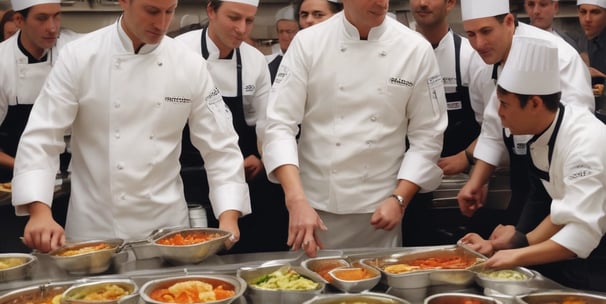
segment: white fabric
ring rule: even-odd
[[[223,0],[221,1],[229,2],[233,2],[245,4],[251,5],[257,7],[258,7],[259,1],[260,0]]]
[[[244,176],[242,156],[237,144],[237,135],[232,126],[231,116],[209,76],[204,60],[181,43],[166,36],[153,50],[144,54],[134,54],[132,43],[124,43],[125,33],[114,24],[89,34],[65,46],[34,106],[17,154],[13,184],[13,200],[17,213],[23,215],[26,211],[23,205],[37,200],[51,205],[59,152],[63,150],[63,130],[73,126],[71,141],[72,159],[71,194],[65,230],[68,240],[84,240],[115,237],[130,240],[145,238],[154,228],[173,226],[188,226],[188,214],[180,173],[179,159],[183,126],[189,121],[192,143],[202,152],[209,181],[211,202],[217,214],[229,209],[239,210],[244,214],[250,213],[250,202]]]
[[[456,77],[455,56],[455,49],[453,37],[454,33],[450,31],[443,37],[434,51],[444,83],[444,88],[446,93],[452,93],[456,92],[457,81]],[[486,64],[483,61],[470,45],[469,41],[465,37],[461,37],[460,58],[460,62],[461,82],[463,86],[469,86],[472,77],[485,68]],[[482,98],[470,98],[471,106],[475,113],[476,121],[481,123],[485,106]]]
[[[58,0],[11,0],[11,5],[13,10],[15,11],[19,11],[36,5],[54,3],[58,4],[62,1]]]
[[[540,169],[549,173],[550,182],[542,180],[546,190],[552,199],[551,208],[551,220],[555,225],[566,225],[550,239],[577,254],[581,258],[586,258],[598,245],[602,237],[606,232],[606,150],[604,146],[606,139],[606,126],[591,113],[585,109],[572,106],[565,106],[563,121],[558,132],[550,164],[548,158],[548,143],[554,131],[555,121],[535,142],[530,145],[530,153],[534,164]]]
[[[507,62],[501,74],[498,78],[498,85],[510,92],[519,94],[536,95],[548,95],[560,92],[560,78],[558,64],[558,50],[556,46],[549,41],[533,37],[528,37],[520,35],[514,35]]]
[[[579,5],[586,4],[595,5],[604,8],[606,8],[606,0],[577,0],[577,6]]]
[[[442,171],[436,164],[442,148],[443,133],[447,123],[444,92],[438,66],[429,44],[423,37],[391,18],[386,18],[380,26],[371,29],[367,41],[360,41],[357,29],[344,18],[341,11],[328,20],[298,33],[295,37],[283,59],[270,94],[267,113],[268,125],[264,132],[263,151],[264,163],[270,179],[276,181],[273,171],[281,165],[292,164],[299,167],[304,190],[312,208],[338,214],[374,212],[380,202],[392,193],[399,179],[405,179],[419,185],[422,192],[433,191],[441,183]],[[405,135],[410,139],[410,149],[405,152]],[[295,137],[301,122],[301,132],[298,146]]]
[[[564,104],[575,104],[588,109],[593,112],[595,107],[595,103],[591,87],[590,75],[588,69],[575,49],[562,39],[548,32],[520,22],[513,35],[519,35],[535,37],[541,39],[550,41],[556,45],[558,49],[560,83],[562,96],[561,99]],[[499,100],[497,99],[494,81],[490,77],[493,67],[489,65],[484,73],[486,77],[474,81],[471,85],[481,87],[485,90],[492,85],[491,96],[485,109],[481,133],[474,151],[474,157],[475,157],[495,166],[498,166],[502,159],[507,159],[507,151],[503,141],[502,130],[502,125],[498,113]],[[499,75],[502,69],[499,68]]]
[[[28,64],[28,57],[18,48],[18,38],[20,33],[16,33],[4,42],[0,44],[0,59],[2,68],[0,70],[0,111],[0,125],[4,120],[9,106],[16,105],[18,99],[20,104],[33,104],[51,67],[57,59],[61,48],[68,42],[74,40],[82,35],[69,30],[62,29],[55,45],[52,49],[48,51],[48,58],[45,62],[32,65]],[[18,87],[23,88],[18,91]]]
[[[259,115],[264,115],[265,110],[271,84],[269,71],[265,57],[260,51],[248,44],[243,42],[240,46],[240,50],[242,62],[243,107],[246,122],[250,126],[255,125],[259,119]],[[219,50],[207,33],[206,40],[209,56],[207,62],[207,66],[215,84],[221,92],[222,96],[233,97],[237,96],[237,78],[236,57],[235,52],[231,59],[219,59]],[[201,38],[202,30],[196,30],[179,35],[176,39],[182,42],[196,52],[201,54]]]
[[[500,15],[505,14],[510,12],[509,4],[509,0],[461,0],[461,13],[463,21],[474,19],[497,16]]]
[[[327,226],[328,231],[317,230],[316,233],[323,245],[327,248],[339,249],[354,248],[389,248],[402,246],[402,235],[401,222],[395,227],[389,231],[381,229],[377,229],[373,226],[369,224],[371,219],[372,213],[351,214],[344,215],[325,212],[321,211],[317,211],[319,216]],[[358,223],[355,229],[351,229],[353,223]],[[369,223],[366,225],[361,225],[364,223]]]
[[[291,3],[290,5],[280,8],[276,13],[274,22],[277,22],[281,20],[290,20],[295,21],[294,7]]]

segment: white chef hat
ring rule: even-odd
[[[61,0],[11,0],[11,5],[13,10],[16,11],[20,11],[36,5],[52,3],[55,3],[60,4]]]
[[[234,2],[246,4],[251,5],[257,7],[258,7],[259,1],[260,0],[223,0],[221,1],[228,2]]]
[[[275,22],[277,22],[281,20],[290,20],[295,21],[294,8],[292,4],[279,9],[276,13],[275,18]]]
[[[508,13],[510,12],[509,4],[509,0],[461,0],[461,12],[463,21],[473,19],[496,16]]]
[[[498,85],[510,92],[519,94],[532,95],[546,95],[560,92],[560,76],[558,60],[558,48],[550,41],[528,36],[515,35],[513,39],[512,45],[502,72],[498,79]]]
[[[589,4],[599,6],[603,8],[606,8],[606,0],[577,0],[577,6],[583,4]]]

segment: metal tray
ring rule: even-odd
[[[549,292],[545,292],[533,293],[526,295],[515,296],[516,302],[522,304],[532,304],[555,303],[561,303],[567,299],[576,299],[584,302],[588,304],[606,304],[606,297],[604,296],[596,295],[588,293],[579,292],[563,291],[551,291]]]

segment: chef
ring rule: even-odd
[[[278,10],[275,17],[275,24],[278,37],[277,49],[273,54],[266,56],[270,72],[271,82],[273,83],[282,59],[296,33],[299,31],[299,23],[294,18],[294,5],[291,4]]]
[[[165,35],[177,6],[177,0],[119,0],[123,13],[117,22],[87,35],[65,46],[35,103],[17,152],[12,200],[18,215],[30,215],[24,234],[24,244],[44,252],[61,245],[66,239],[71,241],[114,238],[133,240],[145,238],[153,230],[160,227],[189,226],[188,213],[180,177],[179,155],[183,128],[187,122],[191,129],[191,140],[205,160],[210,188],[210,200],[219,219],[219,227],[233,233],[232,242],[239,238],[238,217],[250,213],[248,189],[244,178],[243,161],[229,112],[209,74],[204,60],[197,54]],[[64,148],[63,131],[72,126],[72,161],[71,194],[65,230],[52,219],[51,208],[55,174],[58,164],[57,154]]]
[[[527,143],[533,172],[542,182],[551,198],[550,214],[533,230],[527,234],[515,234],[510,244],[513,249],[497,251],[486,263],[486,267],[505,268],[543,264],[537,269],[543,274],[569,287],[602,291],[606,291],[606,242],[604,238],[606,231],[606,151],[603,146],[606,141],[606,127],[585,108],[570,104],[564,106],[560,101],[560,73],[558,69],[558,48],[548,41],[517,35],[513,41],[509,59],[498,80],[497,95],[500,102],[498,112],[503,125],[513,134],[532,134],[532,139]],[[478,241],[477,236],[468,235],[461,240],[470,243]]]
[[[393,247],[401,246],[401,219],[410,200],[417,191],[429,192],[435,189],[441,181],[442,171],[436,164],[442,149],[442,136],[447,124],[445,95],[438,65],[429,43],[419,35],[392,18],[387,18],[388,0],[372,1],[343,0],[344,10],[331,18],[297,33],[282,61],[270,94],[263,144],[264,163],[271,180],[280,182],[284,190],[289,214],[289,244],[295,249],[303,248],[309,256],[315,256],[317,248]],[[298,123],[301,131],[297,143]],[[406,138],[411,144],[406,151]]]
[[[461,4],[464,29],[472,46],[489,66],[485,68],[484,77],[474,81],[470,87],[470,91],[478,92],[479,96],[488,96],[480,135],[474,151],[474,156],[477,160],[476,164],[469,180],[458,194],[459,205],[463,214],[470,216],[482,205],[482,195],[484,187],[496,167],[509,155],[510,183],[512,195],[506,215],[502,220],[507,224],[515,223],[520,215],[531,190],[529,185],[540,188],[536,191],[543,192],[541,184],[535,178],[528,179],[528,156],[526,152],[526,143],[532,136],[524,135],[511,135],[507,130],[503,130],[497,114],[498,102],[495,92],[495,82],[503,67],[507,65],[508,55],[513,37],[522,35],[534,37],[554,42],[558,49],[562,101],[579,105],[593,111],[595,103],[590,85],[589,72],[576,50],[563,40],[550,33],[517,21],[509,11],[509,1],[505,0],[490,1],[478,0],[462,0]],[[536,206],[547,205],[546,195],[539,195],[536,201]],[[543,216],[537,216],[538,220],[543,218],[547,208],[543,208]],[[526,227],[536,227],[535,221]]]
[[[62,46],[80,36],[70,30],[60,29],[61,21],[61,6],[59,0],[12,0],[11,4],[15,12],[14,21],[21,30],[0,45],[0,59],[2,67],[0,71],[0,121],[0,159],[4,161],[0,162],[3,179],[11,180],[14,158],[19,140],[27,122],[32,106],[51,68],[58,58],[58,54]]]
[[[209,71],[232,114],[234,127],[239,136],[239,146],[243,154],[246,177],[250,191],[253,213],[240,220],[241,232],[242,236],[239,243],[233,248],[231,252],[288,250],[286,243],[286,233],[288,216],[284,203],[281,188],[268,181],[266,176],[258,149],[255,127],[260,118],[264,113],[271,84],[265,57],[260,51],[242,40],[250,34],[257,11],[258,0],[213,0],[208,3],[206,10],[209,20],[208,27],[182,34],[176,38],[204,57],[207,61]],[[258,238],[261,233],[264,237]]]

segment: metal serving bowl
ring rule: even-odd
[[[529,282],[536,276],[531,270],[521,267],[515,267],[517,268],[496,271],[502,273],[505,271],[518,275],[518,279],[502,277],[504,278],[491,277],[491,273],[494,275],[495,271],[479,272],[476,273],[476,283],[482,287],[497,291],[503,294],[514,296],[515,295],[526,294],[533,291],[534,289]]]
[[[515,297],[517,303],[524,304],[532,304],[555,303],[561,303],[565,300],[578,300],[585,303],[592,304],[606,304],[606,297],[604,296],[596,295],[588,293],[579,292],[563,291],[551,291],[547,292],[532,293],[527,295],[520,295]]]
[[[6,268],[0,269],[0,282],[10,281],[15,280],[19,280],[31,276],[32,270],[34,264],[37,260],[36,256],[30,254],[16,253],[5,253],[0,255],[0,262],[5,266],[11,266]]]
[[[234,296],[226,299],[207,302],[204,303],[210,303],[223,304],[232,303],[243,295],[247,284],[243,279],[232,276],[222,275],[188,275],[186,276],[181,276],[158,279],[146,282],[141,288],[140,295],[141,299],[146,303],[151,304],[166,304],[166,302],[157,301],[151,298],[150,294],[154,291],[160,288],[167,288],[179,282],[194,281],[201,281],[210,284],[215,288],[221,286],[226,290],[232,290],[235,292]]]
[[[425,299],[424,304],[465,304],[469,303],[478,304],[502,304],[502,302],[498,300],[494,299],[490,297],[472,294],[462,293],[441,293],[430,296]]]
[[[330,284],[343,292],[356,293],[369,290],[376,286],[379,282],[381,278],[381,273],[377,270],[371,267],[359,265],[355,267],[348,267],[336,268],[332,270],[328,273],[331,278]],[[345,280],[340,278],[339,272],[354,270],[352,269],[363,269],[368,272],[372,276],[369,278],[357,280]]]
[[[303,268],[309,271],[304,274],[309,276],[315,280],[320,282],[329,283],[329,278],[328,272],[336,268],[341,267],[348,267],[352,265],[345,259],[339,256],[340,257],[329,257],[311,258],[304,260],[301,264]]]
[[[96,240],[67,244],[61,247],[51,251],[48,254],[59,267],[73,274],[95,274],[105,272],[111,265],[112,258],[124,242],[122,239],[111,239],[107,240]],[[87,247],[101,244],[103,243],[109,244],[109,248],[68,256],[62,256],[62,254],[69,250],[76,250]]]
[[[51,303],[51,299],[57,297],[53,303],[54,304],[60,304],[60,297],[74,282],[55,282],[41,285],[35,285],[15,290],[0,296],[0,304],[36,304]]]
[[[385,294],[368,292],[367,293],[357,294],[341,294],[321,295],[317,296],[312,299],[308,301],[304,302],[304,304],[353,304],[357,303],[378,304],[409,304],[409,302],[397,297]]]
[[[261,304],[270,303],[293,304],[299,304],[311,299],[324,291],[325,287],[325,283],[316,281],[312,278],[307,277],[318,284],[318,288],[311,290],[272,290],[259,288],[253,285],[252,282],[260,277],[274,272],[282,268],[290,268],[296,271],[300,274],[303,273],[303,268],[291,266],[288,264],[284,264],[280,265],[264,266],[254,268],[240,268],[236,275],[248,283],[248,287],[245,294],[248,300],[252,302]]]
[[[186,228],[168,232],[157,237],[153,241],[154,246],[157,248],[162,258],[168,262],[175,265],[191,264],[195,264],[200,262],[212,255],[216,254],[220,250],[224,248],[225,241],[232,235],[230,232],[214,228]],[[167,245],[159,244],[160,241],[174,236],[179,233],[184,236],[195,233],[200,233],[217,234],[219,237],[204,242],[188,245]]]
[[[138,292],[138,287],[132,280],[126,279],[114,279],[112,280],[102,280],[74,285],[68,288],[63,294],[61,300],[61,304],[137,304],[139,299]],[[116,299],[112,299],[117,296],[112,292],[112,288],[118,288],[126,293],[125,294]],[[91,295],[95,295],[101,298],[99,299],[88,299],[86,298]]]

